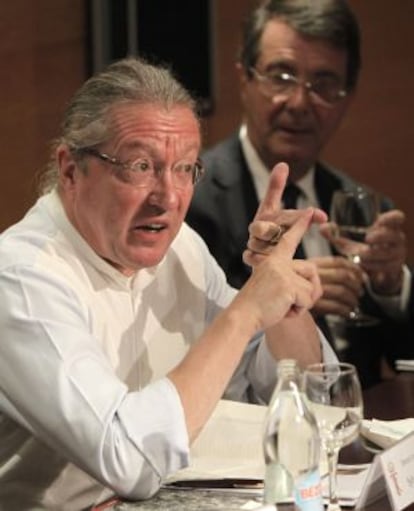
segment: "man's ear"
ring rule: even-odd
[[[349,91],[345,97],[345,98],[341,99],[339,103],[334,105],[337,112],[336,125],[335,123],[334,130],[338,128],[341,123],[346,115],[351,105],[354,100],[356,94],[356,90],[354,89],[350,91]]]
[[[244,68],[240,62],[237,62],[235,66],[236,70],[236,72],[239,82],[240,87],[243,87],[245,84],[249,79]]]
[[[59,171],[58,179],[59,187],[68,189],[72,187],[75,183],[76,176],[76,172],[78,165],[74,158],[72,153],[69,148],[67,144],[60,144],[56,150],[56,158],[57,164]]]
[[[236,71],[238,79],[239,85],[240,95],[242,99],[242,101],[245,93],[246,84],[247,85],[248,84],[250,80],[246,73],[245,69],[240,62],[236,62]]]
[[[349,91],[348,91],[346,96],[342,101],[344,105],[344,111],[347,111],[354,100],[357,94],[357,89],[355,88]]]

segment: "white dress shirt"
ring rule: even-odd
[[[188,464],[189,443],[181,401],[173,384],[165,375],[179,362],[215,315],[233,299],[235,291],[227,285],[224,275],[197,234],[184,224],[162,262],[156,267],[142,270],[132,277],[125,277],[95,253],[69,222],[56,191],[41,198],[20,222],[3,233],[0,238],[0,453],[0,511],[50,510],[77,511],[103,499],[113,492],[135,499],[145,498],[153,494],[166,476]],[[237,400],[246,400],[248,395],[259,401],[266,398],[275,383],[275,364],[261,335],[251,342],[225,396]],[[335,358],[326,341],[322,339],[325,360]]]

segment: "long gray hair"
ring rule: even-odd
[[[63,143],[75,150],[96,146],[105,142],[112,136],[110,113],[114,106],[127,103],[149,103],[161,105],[167,109],[179,105],[185,106],[192,110],[196,118],[199,119],[196,101],[185,88],[175,78],[169,69],[152,65],[141,59],[130,57],[111,63],[105,70],[93,76],[85,82],[71,100],[65,112],[61,128],[61,134],[52,144],[52,149],[49,163],[40,178],[39,187],[39,193],[44,194],[56,187],[58,179],[58,168],[55,156],[56,147]]]

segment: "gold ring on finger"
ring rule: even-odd
[[[277,245],[285,232],[286,232],[287,228],[286,227],[281,225],[277,225],[277,230],[274,235],[273,235],[269,241],[269,244],[272,245]]]

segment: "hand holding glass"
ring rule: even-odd
[[[368,230],[377,219],[379,212],[378,199],[375,193],[364,188],[357,188],[353,190],[339,190],[334,193],[331,208],[331,220],[336,226],[335,235],[337,239],[336,248],[343,255],[351,260],[356,264],[360,264],[362,251],[366,249],[365,237]],[[362,312],[357,305],[350,313],[348,320],[352,324],[357,326],[372,325],[378,322],[377,318],[368,315]]]
[[[339,511],[340,507],[338,503],[336,484],[336,475],[339,451],[344,446],[350,443],[358,436],[360,424],[363,416],[363,405],[361,388],[356,369],[352,364],[342,363],[327,364],[321,363],[310,365],[305,369],[303,377],[304,391],[307,397],[309,405],[317,420],[322,448],[327,457],[329,480],[329,503],[326,511]]]

